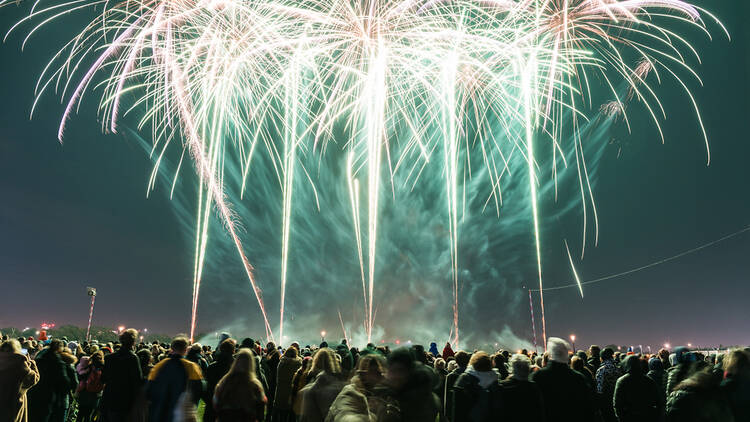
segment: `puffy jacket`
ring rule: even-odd
[[[36,384],[40,378],[39,372],[33,360],[28,360],[26,356],[20,354],[7,352],[0,352],[0,421],[19,422],[27,422],[27,399],[26,394],[27,390]]]

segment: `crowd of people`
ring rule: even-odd
[[[0,347],[0,422],[133,421],[170,422],[194,421],[333,422],[410,421],[421,422],[549,421],[646,422],[743,422],[750,421],[750,348],[705,354],[682,347],[646,355],[592,346],[586,351],[573,351],[563,339],[551,337],[543,354],[522,350],[515,354],[502,350],[494,352],[454,350],[447,343],[441,352],[433,342],[427,350],[419,345],[391,350],[385,346],[350,347],[345,340],[338,344],[304,345],[294,341],[285,348],[247,338],[239,342],[223,332],[216,347],[192,343],[181,335],[168,344],[137,342],[138,333],[130,328],[121,333],[117,342],[105,343],[55,339],[43,342],[28,338],[10,339],[3,335]]]

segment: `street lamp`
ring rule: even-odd
[[[670,349],[670,345],[669,343],[665,343],[664,346],[664,348],[668,350]]]
[[[321,342],[325,342],[325,340],[326,330],[325,332],[324,330],[320,332],[321,338],[322,339]]]
[[[575,341],[576,337],[575,334],[571,334],[570,337],[572,344],[573,353],[575,354],[576,350],[575,345]]]
[[[121,325],[116,328],[118,328],[118,332],[121,333],[125,330],[125,326]]]

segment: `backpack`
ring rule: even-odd
[[[84,391],[92,393],[98,393],[104,390],[104,385],[102,382],[102,369],[95,367],[89,368],[88,374],[85,381]]]

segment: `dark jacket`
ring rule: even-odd
[[[151,371],[146,388],[147,396],[151,403],[149,411],[149,421],[169,422],[173,420],[175,407],[182,393],[187,390],[191,393],[193,401],[197,402],[203,394],[205,386],[199,367],[195,364],[177,355],[173,355],[157,363]]]
[[[469,369],[458,377],[454,385],[454,399],[453,412],[450,418],[451,422],[488,422],[502,419],[502,399],[500,394],[499,375],[494,371],[481,372]]]
[[[324,372],[316,376],[315,380],[300,391],[302,395],[302,412],[300,416],[300,421],[305,422],[323,422],[327,415],[330,407],[339,393],[345,385],[344,381],[341,377]]]
[[[750,421],[750,377],[746,374],[743,376],[727,377],[721,384],[721,388],[724,395],[728,400],[734,416],[735,421]]]
[[[519,380],[511,377],[500,382],[502,401],[503,416],[504,420],[513,421],[536,422],[542,422],[545,420],[544,407],[541,392],[538,386],[533,382],[525,380]]]
[[[221,353],[217,358],[217,360],[209,365],[205,373],[206,383],[206,391],[203,398],[204,402],[206,405],[203,420],[205,422],[213,422],[216,417],[213,405],[213,398],[216,387],[221,378],[228,373],[233,362],[233,357],[230,355],[226,356]]]
[[[676,386],[674,390],[668,395],[666,406],[666,422],[734,422],[734,418],[727,399],[723,394],[715,377],[710,373],[700,371]]]
[[[454,385],[459,376],[465,372],[466,367],[459,367],[447,375],[445,381],[445,388],[443,393],[443,397],[442,401],[443,405],[443,411],[445,415],[451,415],[453,411],[453,401]]]
[[[45,348],[37,354],[36,363],[40,376],[39,381],[34,387],[30,389],[27,395],[29,402],[29,420],[33,422],[39,420],[45,420],[56,409],[67,408],[69,404],[69,397],[77,385],[77,377],[72,366],[64,362],[60,355]]]
[[[583,376],[569,368],[565,363],[550,361],[547,366],[534,373],[532,379],[540,388],[545,406],[546,419],[550,421],[574,421],[583,422],[595,420],[595,407],[592,395],[587,386]]]
[[[437,375],[432,369],[418,362],[412,371],[407,384],[398,391],[393,392],[393,397],[399,406],[403,421],[418,422],[434,422],[440,410],[438,397],[432,392],[433,388],[437,383]]]
[[[0,421],[6,422],[26,422],[27,418],[27,401],[26,392],[39,381],[39,373],[34,362],[22,354],[6,352],[0,352]]]
[[[116,412],[122,414],[127,414],[132,408],[139,390],[143,385],[143,380],[140,362],[136,354],[131,350],[121,348],[116,352],[105,357],[104,369],[102,373],[102,381],[105,385],[102,401],[102,408],[108,411]]]
[[[616,383],[613,404],[616,416],[620,422],[657,422],[662,420],[663,408],[659,389],[655,382],[643,374],[643,371],[639,357],[629,356],[624,363],[624,369],[628,372],[618,379]]]

